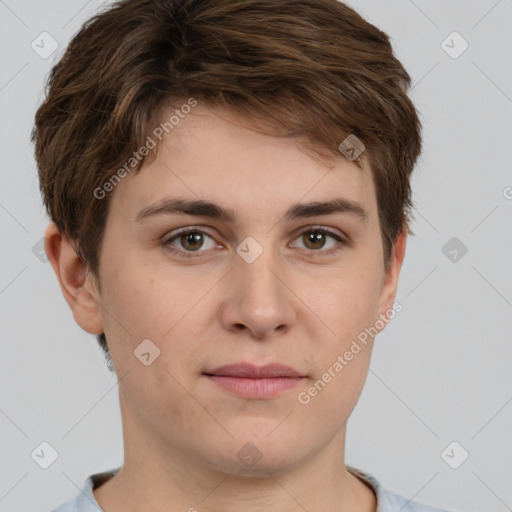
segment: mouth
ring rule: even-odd
[[[271,398],[287,390],[294,388],[306,378],[306,376],[287,366],[278,363],[274,363],[263,366],[258,366],[247,363],[236,364],[223,366],[207,372],[203,373],[212,383],[229,392],[245,398],[262,399]]]

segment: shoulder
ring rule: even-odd
[[[90,475],[83,484],[78,494],[73,498],[63,503],[50,512],[103,512],[103,511],[96,500],[92,491],[113,476],[120,468],[116,468],[110,470]]]
[[[92,503],[89,500],[84,493],[86,488],[82,488],[77,496],[61,504],[50,512],[101,512],[101,509],[99,509]]]
[[[406,498],[382,489],[379,506],[376,512],[447,512],[447,511],[436,508],[414,501],[412,501]]]
[[[376,512],[449,512],[444,510],[443,510],[419,503],[393,493],[385,489],[375,477],[358,469],[347,466],[347,470],[349,471],[362,480],[372,488],[377,497],[377,508]]]

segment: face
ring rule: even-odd
[[[101,295],[89,279],[86,284],[97,305],[85,314],[75,310],[75,318],[89,333],[105,332],[118,378],[126,444],[151,446],[159,456],[169,455],[169,460],[193,460],[206,466],[240,474],[292,469],[337,443],[343,445],[345,424],[361,392],[370,360],[372,341],[353,341],[392,309],[405,240],[400,239],[389,269],[385,271],[374,184],[368,169],[362,170],[341,156],[333,167],[326,167],[301,150],[300,139],[269,137],[244,128],[242,120],[226,110],[198,105],[165,137],[155,160],[136,174],[128,175],[114,188],[100,258]],[[161,115],[167,120],[173,112],[169,110]],[[325,204],[337,201],[330,211]]]

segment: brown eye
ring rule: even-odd
[[[162,243],[170,252],[187,257],[195,255],[190,253],[196,253],[200,256],[202,252],[207,252],[208,249],[214,248],[216,244],[212,237],[202,230],[196,229],[185,229],[178,232]]]
[[[304,247],[302,248],[307,249],[311,252],[317,252],[321,255],[329,255],[343,248],[347,243],[342,237],[337,234],[331,232],[324,229],[316,228],[310,228],[300,234],[297,240],[301,240]],[[329,242],[330,239],[334,242]]]

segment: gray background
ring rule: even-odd
[[[509,263],[512,252],[512,177],[509,153],[512,131],[511,0],[452,1],[400,0],[352,0],[351,5],[392,37],[396,52],[412,76],[415,84],[411,95],[421,113],[424,130],[424,151],[413,178],[416,213],[397,296],[404,308],[377,339],[365,390],[348,425],[347,462],[375,475],[389,489],[413,499],[450,510],[498,512],[512,510],[512,346],[509,326],[512,312],[512,274]],[[69,0],[54,1],[0,0],[0,133],[1,155],[0,220],[1,234],[0,301],[2,328],[0,368],[0,512],[45,511],[74,496],[89,474],[121,465],[123,455],[116,378],[108,373],[94,337],[76,325],[49,263],[42,262],[33,252],[48,222],[39,194],[36,169],[29,140],[35,109],[41,100],[45,76],[79,26],[103,4],[99,1]],[[60,455],[48,469],[42,469],[30,456],[43,440],[50,443]],[[47,60],[39,56],[30,45],[45,30],[60,44]],[[470,456],[458,469],[452,469],[440,454],[455,440],[463,447],[448,452],[447,460],[456,465],[464,448]],[[457,36],[446,39],[455,30],[468,42],[470,48],[454,59],[463,47]],[[453,236],[458,238],[457,246],[442,249]],[[469,250],[462,257],[461,243]]]

